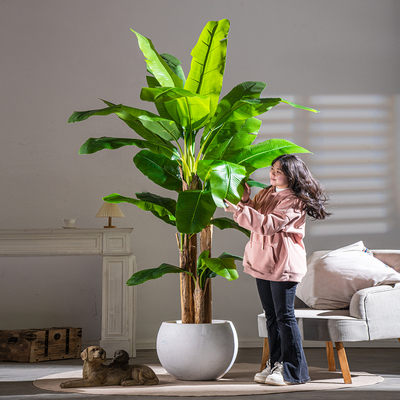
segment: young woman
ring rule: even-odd
[[[295,155],[281,155],[273,161],[270,172],[270,187],[262,190],[251,201],[250,190],[247,184],[241,202],[236,206],[226,201],[228,206],[224,211],[233,212],[234,220],[241,226],[251,231],[250,241],[246,246],[243,263],[245,272],[256,278],[257,287],[267,321],[268,339],[270,351],[270,357],[265,370],[255,375],[255,382],[277,385],[299,384],[310,381],[307,364],[302,346],[300,331],[295,318],[294,305],[296,287],[306,272],[306,253],[303,240],[305,230],[306,214],[315,219],[324,219],[329,215],[325,209],[327,197],[321,185],[316,181],[303,161]]]

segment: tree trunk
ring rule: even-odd
[[[195,295],[195,319],[196,323],[212,323],[212,299],[211,280],[212,279],[208,278],[205,284],[204,290],[201,290],[197,285]],[[209,258],[211,256],[213,225],[209,225],[201,231],[200,236],[200,251],[202,252],[209,249]]]
[[[181,300],[181,313],[182,323],[195,323],[194,291],[195,287],[193,279],[191,276],[185,273],[181,273],[180,276]],[[197,261],[197,235],[195,234],[190,237],[187,233],[182,236],[183,243],[181,243],[180,258],[180,267],[191,272],[196,277]]]
[[[199,278],[197,278],[197,283],[194,294],[195,317],[195,322],[196,324],[207,323],[206,318],[206,312],[204,300],[205,300],[205,291],[199,287]]]
[[[194,298],[195,284],[192,277],[185,273],[181,273],[180,276],[181,302],[181,315],[182,323],[195,323],[195,311]],[[192,273],[196,280],[197,277],[197,234],[185,234],[181,235],[180,252],[180,268],[181,268]],[[195,175],[189,187],[184,179],[182,170],[180,167],[180,171],[182,179],[182,190],[194,190],[198,189],[199,183],[198,175]]]

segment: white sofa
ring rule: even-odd
[[[345,383],[351,383],[351,376],[343,342],[353,342],[397,338],[400,342],[400,283],[390,285],[384,285],[371,287],[357,291],[352,297],[348,309],[320,310],[310,308],[296,297],[295,314],[304,340],[325,341],[327,350],[328,366],[330,371],[336,371],[333,346],[333,341],[335,344],[342,373]],[[372,250],[374,256],[395,269],[399,268],[400,260],[400,250]],[[258,326],[259,336],[264,338],[264,345],[261,369],[264,369],[269,355],[265,314],[258,314]]]

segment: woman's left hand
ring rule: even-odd
[[[241,199],[242,203],[247,203],[249,201],[251,193],[251,190],[247,182],[246,184],[245,182],[244,187],[244,192]]]
[[[238,209],[239,208],[235,205],[231,203],[227,200],[225,198],[224,202],[226,206],[224,210],[226,211],[224,212],[231,212],[233,213],[237,211]]]

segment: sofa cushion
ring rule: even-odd
[[[351,317],[348,310],[324,311],[309,309],[296,309],[295,314],[303,340],[320,341],[346,342],[355,341],[364,341],[369,340],[367,320]],[[258,314],[258,331],[260,337],[268,337],[265,314]]]
[[[296,295],[311,308],[320,309],[342,309],[349,306],[352,296],[359,290],[379,285],[396,283],[400,281],[400,274],[393,269],[388,267],[383,262],[363,251],[365,247],[362,241],[327,253],[323,252],[319,252],[318,256],[311,256],[306,275],[298,285]]]

